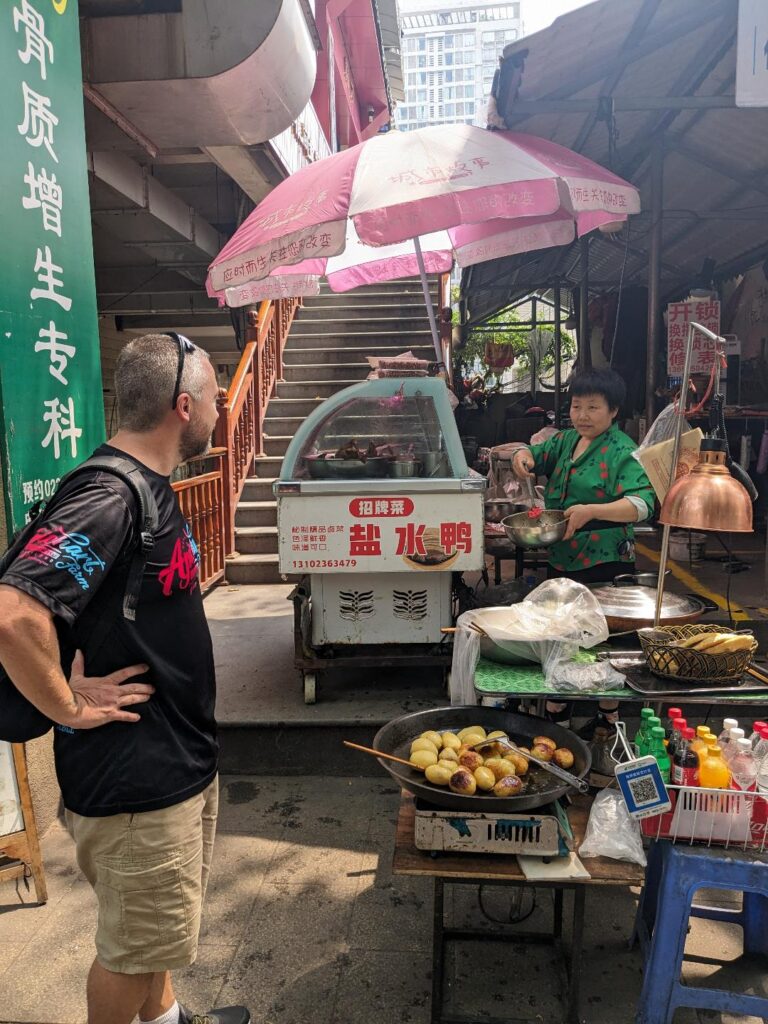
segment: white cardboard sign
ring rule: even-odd
[[[484,563],[483,532],[483,502],[481,493],[370,495],[363,492],[359,495],[280,496],[278,505],[280,572],[285,573],[360,573],[444,571],[463,571],[482,568]]]

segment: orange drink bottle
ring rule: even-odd
[[[696,738],[690,743],[690,749],[698,756],[700,764],[707,749],[706,737],[710,734],[707,726],[700,725],[696,729]]]
[[[721,748],[716,743],[709,748],[699,770],[699,783],[702,788],[721,789],[729,789],[731,782],[731,771],[723,758]]]

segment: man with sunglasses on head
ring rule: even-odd
[[[119,355],[114,377],[120,429],[95,455],[124,457],[140,469],[156,501],[158,516],[154,545],[146,563],[134,621],[124,616],[122,606],[137,515],[135,494],[120,476],[86,468],[49,515],[41,514],[39,529],[0,581],[0,662],[17,688],[54,723],[55,762],[69,830],[76,844],[78,863],[98,896],[96,956],[87,981],[88,1024],[131,1024],[134,1018],[154,1024],[250,1024],[250,1015],[244,1007],[227,1007],[196,1015],[176,1002],[169,972],[195,962],[202,905],[210,868],[218,801],[214,661],[198,580],[199,554],[170,483],[170,475],[182,461],[206,453],[218,415],[219,388],[208,355],[179,334],[149,334],[131,341]],[[82,629],[95,615],[112,619],[108,631]],[[88,639],[97,632],[107,638],[94,649]]]

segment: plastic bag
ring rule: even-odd
[[[680,414],[675,403],[671,403],[657,416],[641,443],[633,454],[638,458],[638,453],[644,449],[656,444],[672,439],[675,433],[677,416]],[[688,422],[684,420],[683,433],[692,429]]]
[[[486,498],[522,502],[524,493],[523,483],[512,472],[511,465],[517,450],[528,448],[524,443],[513,442],[508,444],[492,447],[490,453],[488,478],[488,485],[486,491]]]
[[[620,792],[610,789],[604,789],[595,797],[590,813],[584,839],[577,852],[580,858],[603,857],[635,863],[645,868],[647,861],[643,848],[639,822],[631,817]]]
[[[605,641],[608,636],[608,626],[600,605],[592,592],[584,586],[571,580],[561,578],[546,581],[525,597],[523,601],[510,607],[487,608],[468,611],[458,618],[453,657],[451,681],[451,704],[474,703],[474,675],[483,644],[488,646],[493,658],[493,648],[499,649],[510,662],[541,664],[548,684],[554,688],[559,681],[559,667],[573,659],[580,648],[589,648]],[[473,625],[480,627],[484,636],[474,630]]]
[[[612,666],[608,660],[589,663],[571,661],[558,665],[556,671],[557,690],[564,693],[571,692],[583,694],[604,692],[606,689],[622,687],[626,681],[626,677]]]
[[[540,444],[561,432],[555,426],[545,426],[531,436],[530,443],[532,445]]]

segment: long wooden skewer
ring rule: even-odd
[[[343,744],[348,747],[368,754],[379,758],[383,758],[400,764],[408,767],[414,770],[423,772],[425,769],[411,762],[393,755],[387,754],[375,749],[366,747],[352,742],[344,740]]]
[[[478,625],[474,623],[470,623],[466,626],[483,637],[487,637],[487,633]],[[441,627],[441,633],[448,635],[456,634],[458,631],[458,627]]]
[[[746,669],[747,674],[764,684],[768,684],[768,676],[764,671],[753,664],[749,664]]]

